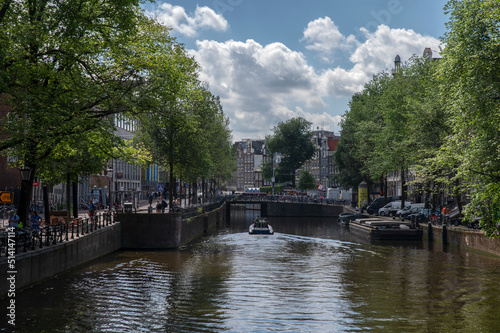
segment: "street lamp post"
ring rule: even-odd
[[[24,193],[21,193],[22,202],[20,202],[19,209],[20,222],[25,223],[28,216],[27,211],[28,213],[29,207],[29,191],[27,191],[29,187],[29,183],[28,183],[31,177],[31,175],[32,169],[28,167],[24,167],[20,168],[21,177],[22,181],[21,190],[23,191],[24,188]]]

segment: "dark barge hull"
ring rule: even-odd
[[[355,234],[374,240],[421,240],[423,235],[422,229],[418,229],[387,228],[382,228],[372,227],[353,221],[349,225],[350,231]]]

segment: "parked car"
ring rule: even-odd
[[[367,212],[368,214],[373,215],[378,214],[378,210],[384,206],[386,204],[390,202],[401,200],[401,196],[388,196],[387,198],[387,202],[385,201],[385,197],[378,197],[371,202],[371,203],[367,208]]]
[[[422,212],[424,208],[420,207],[413,207],[408,210],[401,212],[399,216],[402,220],[411,220],[411,216],[414,215],[418,214]]]
[[[418,204],[413,203],[411,204],[405,207],[405,208],[401,210],[401,209],[397,211],[394,215],[394,216],[399,217],[402,215],[400,214],[405,214],[413,208],[422,208],[422,210],[425,206],[425,204],[423,203],[416,203]]]
[[[383,216],[388,216],[389,214],[389,210],[394,206],[392,205],[398,202],[396,201],[388,203],[386,205],[378,210],[378,215]]]
[[[406,216],[405,219],[408,220],[418,223],[424,222],[424,221],[428,220],[432,222],[436,222],[435,221],[436,212],[432,209],[427,209],[423,208],[419,212]],[[433,215],[434,217],[434,221],[431,221],[432,217]]]
[[[395,216],[397,211],[401,209],[401,201],[395,201],[390,204],[392,204],[390,208],[387,209],[387,213],[386,215],[391,217]],[[405,207],[411,205],[411,202],[407,201],[404,206]]]

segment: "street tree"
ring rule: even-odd
[[[439,87],[445,107],[449,126],[452,130],[438,156],[442,165],[453,165],[456,171],[454,180],[463,184],[462,190],[468,193],[471,202],[465,207],[465,214],[468,219],[479,218],[483,229],[489,237],[500,237],[500,207],[500,80],[500,35],[499,31],[500,21],[500,2],[491,0],[484,1],[476,0],[449,0],[444,10],[451,17],[447,25],[448,30],[443,39],[446,46],[439,69],[441,83]]]
[[[356,188],[364,179],[369,185],[380,180],[385,171],[385,161],[381,155],[380,150],[375,149],[378,145],[377,140],[381,139],[381,133],[383,126],[383,119],[381,110],[381,101],[388,86],[387,82],[391,79],[390,73],[381,73],[375,76],[370,82],[366,84],[364,90],[354,95],[349,102],[349,109],[343,116],[341,121],[342,131],[342,135],[337,150],[334,155],[335,160],[340,172],[336,179],[345,187],[351,187]]]
[[[297,188],[303,190],[314,189],[317,187],[316,184],[314,177],[309,171],[305,170],[301,172],[297,186]]]
[[[130,52],[129,45],[136,37],[142,14],[137,0],[105,0],[98,3],[82,1],[13,1],[7,0],[0,7],[0,84],[0,99],[2,104],[10,109],[7,122],[0,123],[0,133],[6,135],[0,142],[0,151],[17,160],[16,165],[31,167],[31,180],[23,183],[19,210],[26,211],[26,197],[31,196],[33,178],[41,166],[61,145],[66,146],[73,140],[67,138],[92,131],[92,135],[79,137],[84,140],[91,139],[97,130],[112,131],[113,125],[109,118],[113,115],[123,111],[129,97],[142,82],[143,68],[132,68],[129,60],[137,55]]]
[[[300,117],[296,117],[284,122],[280,122],[273,130],[275,134],[266,136],[265,142],[268,150],[268,156],[273,156],[274,153],[281,153],[281,160],[279,164],[275,169],[275,178],[281,182],[290,181],[295,188],[295,171],[301,167],[304,162],[311,159],[316,151],[314,144],[311,140],[313,134],[310,130],[311,123]],[[272,159],[264,165],[264,177],[271,180],[272,174]]]

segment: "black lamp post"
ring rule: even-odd
[[[28,215],[27,213],[29,209],[29,190],[28,192],[29,185],[28,181],[29,182],[31,178],[31,175],[32,169],[28,167],[24,166],[25,167],[20,168],[21,177],[22,181],[21,191],[21,199],[23,199],[19,206],[19,210],[20,222],[21,222],[25,223]]]

